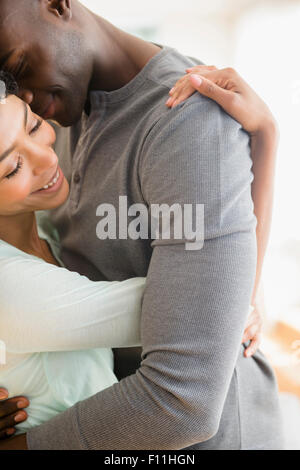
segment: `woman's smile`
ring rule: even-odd
[[[58,167],[55,173],[55,174],[47,184],[37,191],[31,194],[49,194],[59,191],[64,181],[64,176],[62,170]]]

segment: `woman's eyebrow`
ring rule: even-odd
[[[14,144],[8,149],[0,156],[0,163],[6,158],[7,158],[10,153],[15,149],[16,145]],[[28,115],[28,105],[24,102],[23,101],[24,107],[24,127],[25,131],[27,127]]]

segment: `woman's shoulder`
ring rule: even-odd
[[[3,290],[9,290],[13,287],[24,288],[22,287],[27,286],[31,279],[35,279],[39,274],[44,272],[46,263],[44,260],[25,252],[2,240],[0,240],[0,293],[2,299]],[[48,240],[48,237],[44,237]]]
[[[42,259],[22,251],[15,247],[3,241],[0,241],[0,316],[5,312],[6,314],[24,311],[26,306],[31,306],[36,291],[48,291],[49,272],[59,268],[46,262]],[[56,278],[60,278],[56,272]]]
[[[0,263],[2,263],[7,259],[9,259],[22,256],[26,254],[12,245],[0,239]],[[26,255],[29,256],[31,255]]]

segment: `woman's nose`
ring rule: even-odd
[[[35,176],[38,176],[42,174],[46,171],[50,169],[50,170],[56,167],[58,163],[58,160],[56,155],[53,150],[48,148],[43,151],[40,149],[36,152],[35,152],[31,155],[33,172]]]
[[[34,97],[33,93],[29,90],[24,89],[20,89],[18,95],[20,99],[21,99],[29,105],[33,102]]]

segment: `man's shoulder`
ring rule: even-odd
[[[144,85],[147,90],[147,96],[142,86],[139,93],[145,97],[145,112],[149,105],[151,112],[149,117],[152,124],[159,123],[164,124],[172,121],[175,116],[178,120],[182,119],[183,124],[187,124],[186,120],[195,118],[200,122],[209,117],[221,121],[234,130],[241,129],[241,125],[234,120],[214,101],[201,95],[197,92],[173,110],[171,110],[165,106],[168,96],[168,92],[185,73],[187,68],[193,66],[198,65],[203,63],[200,59],[189,57],[170,47],[163,47],[162,51],[157,55],[156,60],[149,68],[147,74],[147,80]],[[139,96],[136,96],[137,101]]]
[[[224,192],[231,192],[231,187],[239,180],[244,189],[249,187],[252,179],[251,169],[252,163],[250,155],[249,137],[240,124],[231,117],[215,102],[197,93],[176,108],[162,112],[148,134],[143,147],[143,151],[140,157],[140,177],[143,182],[156,179],[159,184],[168,187],[171,182],[180,188],[185,188],[185,193],[197,192],[202,202],[214,199],[219,201],[222,187]]]
[[[175,49],[167,46],[162,46],[162,50],[149,62],[145,68],[147,78],[151,80],[159,86],[163,86],[168,88],[172,88],[177,80],[185,74],[187,68],[197,65],[204,64],[200,59],[196,59],[182,54]]]
[[[207,140],[211,135],[212,140],[211,144],[217,144],[219,138],[228,141],[243,140],[248,146],[249,137],[240,124],[229,115],[214,101],[197,93],[196,93],[175,108],[170,109],[165,106],[165,102],[161,103],[154,111],[150,117],[151,128],[147,136],[148,142],[158,139],[170,138],[173,142],[180,141],[184,138],[190,143],[203,142],[203,138]]]

